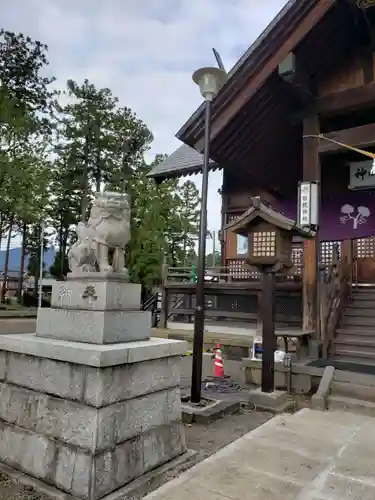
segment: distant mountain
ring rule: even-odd
[[[21,247],[11,248],[9,255],[9,264],[8,269],[11,271],[17,271],[20,269],[21,251]],[[48,272],[50,267],[54,261],[56,253],[56,250],[53,248],[44,251],[44,258],[45,268]],[[4,267],[6,251],[4,250],[0,252],[0,272],[4,271]],[[28,261],[28,257],[26,254],[25,259],[25,271],[27,268]]]

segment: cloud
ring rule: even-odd
[[[111,88],[122,104],[130,107],[147,123],[155,137],[149,157],[162,152],[170,153],[180,144],[173,135],[202,101],[197,87],[192,83],[191,74],[198,67],[215,63],[211,49],[215,47],[219,52],[227,69],[231,68],[237,60],[284,5],[286,0],[112,0],[106,2],[95,0],[15,0],[2,4],[2,27],[11,31],[22,32],[49,45],[50,73],[57,77],[57,82],[62,88],[69,77],[80,82],[86,77],[97,85]],[[221,184],[221,175],[212,173],[210,180],[209,227],[220,227],[220,198],[217,191]],[[199,184],[199,176],[192,178]]]

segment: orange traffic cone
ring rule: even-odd
[[[216,352],[214,363],[214,377],[224,377],[224,368],[221,350],[220,345],[219,343]]]

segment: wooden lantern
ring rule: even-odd
[[[260,198],[253,198],[250,208],[242,215],[227,225],[225,229],[248,238],[248,253],[247,260],[250,265],[258,267],[271,269],[277,271],[283,268],[289,268],[293,266],[292,259],[292,241],[294,236],[298,235],[307,238],[312,236],[311,232],[300,227],[295,222],[269,207],[260,202]]]
[[[248,238],[248,263],[253,266],[257,266],[262,272],[262,292],[259,311],[262,324],[262,340],[263,344],[262,367],[262,391],[267,393],[274,391],[274,352],[276,348],[275,323],[275,273],[284,268],[290,268],[292,264],[292,242],[293,236],[298,235],[307,238],[312,237],[314,233],[308,229],[300,227],[295,222],[262,203],[259,197],[253,199],[250,208],[241,216],[231,222],[225,228]]]

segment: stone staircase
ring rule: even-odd
[[[335,337],[331,354],[331,359],[339,361],[372,365],[375,367],[375,287],[353,289],[352,299],[346,308]]]
[[[337,370],[334,372],[334,378],[331,384],[330,391],[327,401],[327,406],[329,410],[342,410],[357,413],[368,416],[375,416],[375,375],[370,375]]]

